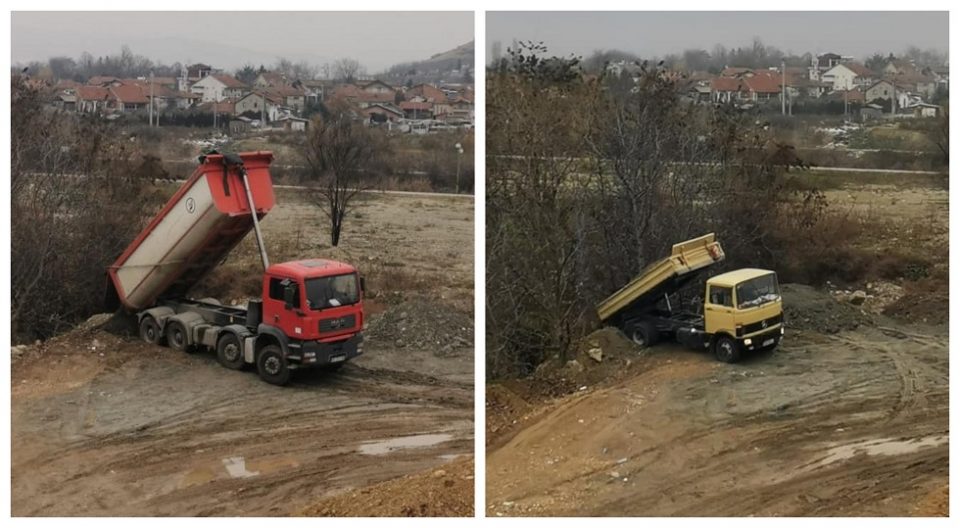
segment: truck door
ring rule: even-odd
[[[302,304],[302,290],[297,280],[292,278],[278,277],[269,277],[268,291],[263,302],[263,322],[281,329],[285,335],[293,339],[299,338],[303,332],[301,317],[303,313]],[[287,299],[288,293],[292,288],[292,295]],[[287,300],[291,301],[288,308]]]
[[[720,332],[726,332],[735,337],[735,323],[733,289],[728,287],[713,285],[707,285],[708,288],[704,310],[704,319],[705,331],[709,334],[714,334]]]

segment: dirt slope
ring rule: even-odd
[[[487,510],[489,515],[684,516],[912,515],[937,514],[937,491],[948,483],[948,366],[946,329],[883,329],[866,326],[828,336],[807,331],[791,331],[782,348],[735,365],[720,364],[707,355],[668,345],[641,359],[637,375],[608,387],[577,393],[558,400],[529,419],[511,418],[525,427],[487,454]]]

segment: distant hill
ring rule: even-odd
[[[397,64],[389,68],[381,77],[395,84],[442,83],[474,83],[474,42],[470,41],[453,49],[436,54],[425,60]]]

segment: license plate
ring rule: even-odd
[[[775,340],[773,339],[775,338],[771,338],[764,341],[761,346],[768,346],[773,344]]]
[[[331,363],[335,363],[342,362],[346,360],[346,355],[341,354],[341,355],[332,356],[330,360]]]

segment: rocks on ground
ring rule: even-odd
[[[788,328],[810,330],[820,333],[831,334],[846,330],[852,330],[863,324],[868,324],[872,322],[871,316],[859,306],[846,302],[840,301],[829,293],[809,286],[798,284],[782,284],[781,289],[786,324]]]
[[[638,360],[645,355],[645,351],[637,346],[617,329],[612,327],[605,327],[591,333],[580,340],[568,358],[553,357],[541,364],[528,381],[545,396],[557,396],[574,392],[613,380],[621,379]]]
[[[422,298],[414,298],[391,306],[381,314],[372,317],[366,332],[370,340],[382,342],[386,346],[432,350],[439,356],[455,354],[460,350],[473,347],[474,325],[472,314],[461,312],[444,303]]]

